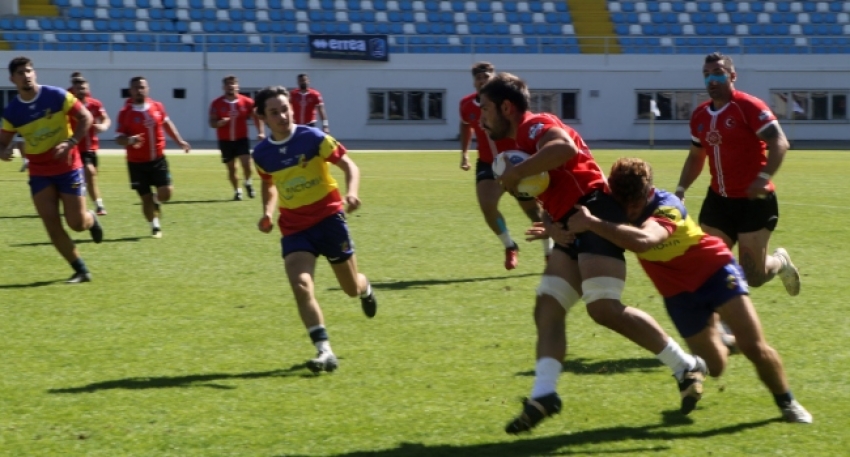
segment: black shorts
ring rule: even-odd
[[[738,234],[754,232],[765,229],[773,232],[778,222],[779,215],[777,198],[775,192],[769,192],[765,199],[731,198],[721,196],[709,188],[699,215],[699,223],[718,229],[727,235],[733,242],[737,242]]]
[[[95,151],[86,151],[80,153],[83,163],[86,165],[91,165],[95,168],[99,167],[98,166],[98,157]]]
[[[555,248],[567,253],[572,259],[576,260],[581,252],[616,258],[625,261],[624,250],[606,239],[592,232],[588,231],[579,234],[573,244],[567,247],[556,244]],[[603,220],[614,223],[628,223],[627,217],[623,208],[608,194],[601,190],[595,190],[579,199],[578,203],[588,208],[591,214]],[[572,209],[560,221],[566,226],[569,218],[578,210]]]
[[[147,195],[152,193],[151,186],[157,188],[171,185],[172,183],[167,161],[164,156],[153,161],[140,163],[128,162],[128,169],[132,188],[141,196]]]
[[[221,152],[221,157],[222,163],[228,163],[237,157],[243,155],[250,155],[250,143],[248,138],[242,138],[234,141],[220,140],[218,142],[218,146]]]
[[[476,161],[475,176],[476,180],[476,184],[482,181],[489,180],[496,180],[495,175],[493,172],[491,163],[484,162],[479,159]],[[534,201],[536,197],[518,197],[514,196],[516,200],[521,201]]]

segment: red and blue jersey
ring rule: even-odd
[[[29,161],[29,175],[34,176],[53,176],[63,174],[81,168],[82,162],[76,146],[68,149],[71,156],[71,163],[65,158],[58,159],[54,157],[55,147],[72,136],[73,131],[70,119],[76,116],[83,107],[76,97],[59,87],[41,85],[34,99],[28,102],[22,102],[19,96],[12,99],[2,113],[2,131],[20,134],[26,144],[24,152]]]
[[[344,205],[335,180],[330,173],[328,163],[336,164],[347,151],[336,139],[318,129],[301,125],[295,125],[289,138],[282,141],[274,141],[269,137],[258,144],[254,149],[252,156],[257,169],[263,180],[274,184],[278,192],[278,204],[280,213],[278,224],[284,236],[308,229],[328,217],[341,211]]]
[[[734,259],[733,254],[721,239],[704,233],[689,215],[682,201],[672,193],[657,189],[653,198],[647,206],[640,220],[634,224],[640,225],[650,218],[667,230],[670,235],[664,242],[643,253],[636,253],[640,263],[661,295],[666,298],[685,292],[694,292],[701,286],[716,272]]]

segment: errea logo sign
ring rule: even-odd
[[[349,50],[365,52],[367,51],[367,44],[366,40],[355,39],[343,40],[330,39],[332,40],[317,39],[312,42],[314,47],[320,49],[327,49],[337,51],[347,51]]]
[[[389,42],[387,35],[310,35],[308,39],[310,54],[311,58],[357,60],[388,61]]]

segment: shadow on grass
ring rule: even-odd
[[[113,238],[106,238],[102,240],[102,243],[129,242],[135,242],[151,237],[145,237],[137,236],[135,237]],[[13,247],[25,247],[48,246],[52,246],[52,242],[39,242],[27,243],[11,244],[8,246]],[[74,240],[74,244],[80,244],[95,243],[90,239],[84,239],[80,240]]]
[[[600,375],[623,374],[633,372],[651,372],[664,365],[655,358],[634,358],[610,360],[606,360],[590,362],[583,358],[567,359],[563,364],[563,368],[562,372],[569,372],[574,374],[585,375],[599,374]],[[534,370],[530,370],[516,373],[517,376],[534,376]]]
[[[225,198],[227,199],[207,200],[170,200],[162,205],[166,207],[171,205],[186,204],[203,204],[228,203],[237,201],[232,198]],[[142,203],[138,202],[133,204],[136,206],[140,206]]]
[[[779,418],[737,424],[700,431],[684,431],[676,432],[669,428],[678,424],[671,424],[666,420],[668,416],[679,415],[672,412],[664,412],[665,421],[659,424],[635,427],[620,426],[587,430],[558,436],[524,439],[506,443],[494,443],[465,446],[441,445],[430,446],[417,443],[402,443],[397,448],[378,451],[359,451],[332,455],[336,457],[429,457],[433,456],[448,457],[514,457],[582,455],[609,455],[637,453],[645,455],[654,453],[668,455],[672,449],[662,442],[686,439],[702,439],[725,435],[731,435],[780,421]],[[656,442],[643,446],[637,446],[624,449],[605,449],[601,447],[608,443],[616,443],[625,441],[651,441]],[[569,447],[600,445],[597,449],[570,450]],[[291,454],[284,454],[277,457],[308,457]],[[699,453],[704,453],[710,450],[704,450]]]
[[[528,273],[524,274],[486,277],[459,278],[455,279],[439,279],[417,280],[382,282],[371,282],[371,286],[376,289],[394,290],[398,290],[414,288],[425,288],[431,286],[452,284],[502,280],[507,279],[519,278],[533,276],[539,276],[539,273]],[[338,287],[330,287],[326,290],[342,290]]]
[[[11,289],[32,288],[46,286],[59,283],[62,283],[66,280],[62,279],[56,279],[58,280],[46,281],[41,281],[29,283],[21,284],[10,284],[0,285],[0,289]]]
[[[36,214],[27,214],[25,215],[5,216],[0,216],[0,219],[36,219],[40,217]]]
[[[237,374],[221,373],[201,374],[195,375],[128,378],[94,383],[78,387],[50,389],[46,392],[53,394],[66,394],[93,393],[98,391],[119,389],[132,390],[171,388],[203,387],[226,390],[234,389],[237,387],[217,384],[213,381],[244,379],[255,379],[275,377],[287,377],[298,376],[311,378],[317,376],[307,370],[306,363],[300,363],[284,369],[261,372],[235,373]]]

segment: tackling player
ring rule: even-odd
[[[582,233],[576,242],[568,246],[555,245],[537,290],[534,316],[537,332],[535,378],[530,398],[525,401],[522,413],[507,425],[506,433],[514,434],[530,430],[546,417],[559,412],[563,404],[556,390],[566,352],[566,318],[568,310],[580,300],[585,301],[587,311],[594,321],[622,335],[651,352],[672,371],[679,384],[682,413],[689,413],[701,397],[706,367],[701,358],[687,355],[647,312],[622,305],[620,300],[625,284],[626,266],[623,249],[592,233]],[[574,206],[579,203],[587,206],[593,214],[615,222],[626,222],[626,214],[606,192],[606,180],[589,149],[577,132],[552,115],[528,112],[530,96],[524,81],[512,74],[498,73],[480,91],[483,127],[493,139],[514,138],[518,149],[532,156],[515,166],[508,165],[499,180],[507,191],[515,192],[519,179],[546,171],[550,174],[550,187],[537,197],[545,209],[543,225],[547,227],[555,221],[564,221],[575,211]]]
[[[254,198],[255,194],[251,180],[251,150],[248,131],[248,119],[251,118],[258,132],[257,137],[259,141],[265,138],[264,129],[262,123],[254,112],[254,103],[252,99],[239,93],[239,83],[236,76],[230,75],[223,79],[223,88],[224,94],[213,101],[210,107],[208,121],[211,128],[215,128],[222,160],[228,170],[228,178],[234,190],[234,200],[242,200],[242,190],[238,184],[236,168],[236,158],[240,160],[243,172],[245,189],[250,198]]]
[[[281,242],[285,270],[295,297],[301,319],[318,352],[316,357],[306,363],[312,372],[333,371],[338,368],[338,360],[331,348],[322,312],[314,294],[314,276],[317,258],[321,255],[326,257],[343,291],[351,297],[359,296],[363,312],[371,319],[377,312],[377,302],[367,277],[358,271],[354,248],[345,219],[345,212],[353,212],[360,207],[359,191],[360,173],[357,166],[340,143],[330,136],[315,128],[293,124],[288,91],[280,86],[263,88],[255,97],[256,110],[261,119],[268,125],[271,135],[254,148],[253,158],[262,180],[263,215],[258,224],[259,231],[270,233],[273,228],[272,222],[276,207],[280,211],[276,222],[283,236]],[[338,167],[344,172],[347,190],[344,196],[340,193],[338,184],[329,172],[329,163]]]
[[[121,110],[118,115],[116,131],[116,143],[125,147],[131,186],[140,196],[144,216],[151,225],[153,238],[162,238],[160,203],[170,200],[173,190],[172,181],[164,151],[166,143],[164,131],[188,154],[191,145],[182,139],[176,127],[168,116],[162,103],[148,98],[149,87],[145,77],[137,76],[130,80],[130,99]],[[156,196],[151,191],[152,185],[156,190]]]
[[[103,236],[103,231],[95,213],[86,209],[86,187],[77,146],[92,124],[92,116],[75,97],[61,88],[37,84],[33,63],[28,57],[18,57],[11,60],[8,66],[11,80],[17,88],[18,96],[10,101],[3,111],[0,133],[0,160],[11,161],[11,151],[8,147],[17,131],[28,145],[20,151],[30,159],[29,182],[33,202],[53,245],[75,271],[67,283],[78,283],[91,281],[91,274],[72,240],[62,225],[62,212],[68,227],[77,232],[88,230],[95,243],[101,243]],[[72,118],[76,126],[72,130]]]

